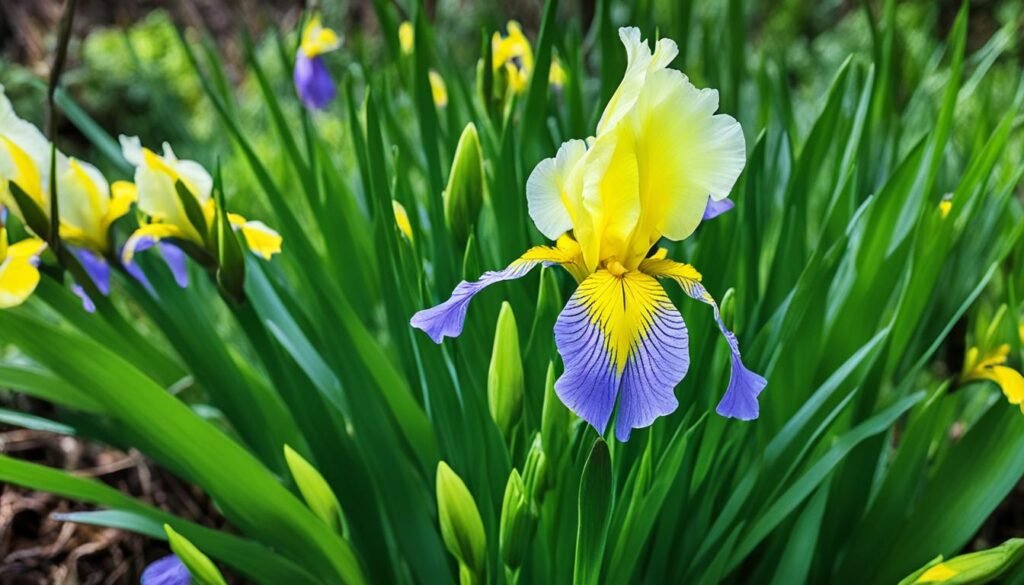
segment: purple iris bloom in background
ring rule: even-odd
[[[318,110],[323,109],[332,101],[336,94],[336,86],[322,57],[324,53],[334,50],[340,45],[340,39],[332,29],[321,27],[319,15],[312,15],[304,28],[301,43],[295,62],[294,81],[299,98],[307,108]]]
[[[190,585],[192,581],[189,571],[176,555],[172,554],[161,558],[147,566],[142,575],[140,581],[141,585]]]

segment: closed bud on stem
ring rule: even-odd
[[[723,296],[720,304],[720,308],[722,321],[727,329],[732,330],[735,328],[735,304],[736,306],[735,292],[735,288],[729,288]]]
[[[524,560],[536,526],[536,516],[531,508],[530,501],[526,496],[524,483],[518,471],[514,468],[509,477],[504,494],[500,522],[500,547],[503,563],[512,570],[521,566]]]
[[[446,221],[458,244],[464,246],[469,235],[471,227],[477,223],[483,202],[484,184],[483,158],[478,134],[474,124],[469,122],[462,133],[457,146],[446,189],[444,193],[444,209]]]
[[[524,378],[517,326],[511,306],[505,301],[501,307],[497,323],[488,375],[488,398],[489,408],[493,419],[506,438],[510,437],[512,428],[521,413],[524,391]]]
[[[485,577],[486,539],[481,517],[474,499],[464,482],[445,462],[441,461],[438,465],[436,476],[436,492],[439,521],[443,540],[447,549],[460,562],[460,579],[464,585],[468,583],[482,582]]]
[[[343,515],[341,507],[335,495],[327,482],[315,467],[289,446],[285,444],[284,451],[285,459],[291,474],[300,492],[310,509],[322,520],[338,533],[343,533]]]
[[[940,556],[902,580],[898,585],[913,585],[929,583],[938,583],[962,585],[990,583],[996,580],[1010,568],[1018,565],[1024,558],[1024,539],[1014,538],[994,548],[966,554],[944,561]]]
[[[546,457],[543,450],[540,434],[539,433],[534,436],[533,441],[527,454],[526,461],[524,466],[523,477],[526,488],[526,494],[531,501],[540,502],[544,491],[546,489],[547,463]]]

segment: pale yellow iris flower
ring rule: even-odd
[[[213,184],[212,176],[196,161],[178,159],[169,145],[164,143],[162,156],[142,146],[138,138],[121,136],[122,151],[126,160],[136,167],[134,178],[139,209],[151,219],[138,229],[126,242],[122,255],[126,263],[131,262],[138,245],[146,239],[153,241],[165,238],[173,238],[188,241],[202,247],[206,245],[204,235],[199,232],[190,220],[176,186],[178,180],[188,189],[201,210],[207,227],[213,226],[216,209],[215,202],[211,195]],[[233,226],[241,231],[250,249],[265,259],[280,251],[282,240],[279,234],[259,221],[249,221],[236,214],[229,214],[229,219]]]

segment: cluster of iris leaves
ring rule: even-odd
[[[894,1],[858,8],[845,17],[867,27],[870,42],[837,65],[814,95],[792,95],[785,47],[759,53],[750,39],[747,2],[599,2],[592,22],[550,0],[532,37],[535,64],[530,82],[522,93],[502,92],[501,70],[456,64],[451,46],[478,46],[481,64],[491,63],[491,29],[472,39],[438,35],[421,7],[373,2],[384,43],[375,62],[344,46],[327,61],[340,84],[338,98],[324,112],[305,112],[287,81],[271,74],[292,71],[296,31],[271,32],[259,45],[242,36],[247,80],[260,95],[258,112],[242,111],[214,46],[183,30],[179,41],[231,146],[222,179],[226,199],[266,209],[262,218],[284,236],[284,251],[269,263],[247,258],[243,294],[227,294],[195,264],[191,287],[180,289],[162,263],[142,257],[153,292],[117,274],[113,294],[89,314],[63,284],[47,276],[26,305],[0,313],[0,384],[56,404],[54,419],[4,411],[5,421],[134,449],[208,493],[235,531],[216,531],[156,508],[94,480],[0,455],[0,480],[94,504],[98,510],[67,515],[64,520],[122,528],[170,541],[200,582],[218,582],[218,571],[269,584],[368,583],[869,583],[924,582],[922,568],[959,552],[1024,474],[1024,416],[990,382],[968,383],[958,375],[963,341],[981,342],[972,330],[1006,329],[1010,364],[1021,365],[1022,214],[1020,199],[1023,80],[1013,55],[1015,22],[969,51],[967,3],[943,35],[912,52]],[[702,87],[718,87],[723,111],[742,121],[749,161],[731,196],[737,207],[670,248],[670,255],[697,266],[744,346],[744,361],[768,379],[757,421],[725,420],[712,412],[729,377],[729,352],[708,311],[670,290],[690,329],[691,372],[676,390],[681,408],[624,442],[606,441],[559,403],[552,386],[561,366],[550,332],[575,283],[554,267],[490,289],[474,301],[461,338],[438,345],[408,325],[413,312],[444,300],[457,282],[504,266],[541,238],[526,215],[525,179],[566,138],[588,136],[626,66],[616,27],[627,23],[680,42],[676,66]],[[66,94],[57,93],[59,109],[128,177],[118,146]],[[472,122],[478,166],[453,174],[457,145]],[[1016,543],[971,576],[982,582],[1020,557]],[[429,72],[445,79],[449,103],[435,106]],[[550,88],[549,71],[555,54],[566,74],[564,87]],[[415,35],[411,51],[403,51],[397,30],[407,18]],[[393,200],[408,210],[410,236],[396,225]]]

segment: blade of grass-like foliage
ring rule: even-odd
[[[102,405],[93,398],[66,381],[38,366],[26,365],[0,364],[0,386],[16,390],[37,398],[49,401],[56,404],[91,413],[100,413],[103,409]]]
[[[1018,408],[1005,404],[1000,398],[989,410],[950,451],[947,457],[932,474],[911,514],[892,538],[902,546],[890,550],[880,559],[866,568],[875,569],[873,579],[883,582],[894,582],[936,554],[952,555],[961,548],[976,531],[980,525],[1024,475],[1024,420]]]
[[[866,439],[888,430],[894,421],[921,399],[925,395],[919,392],[904,398],[854,428],[840,437],[825,454],[810,467],[776,500],[754,521],[746,535],[739,543],[729,563],[730,571],[734,568],[802,501],[818,486],[852,449]]]
[[[600,437],[594,444],[584,468],[579,490],[579,523],[577,529],[575,567],[573,581],[574,585],[587,585],[599,583],[614,496],[613,491],[612,463],[607,445]]]
[[[275,546],[320,574],[330,575],[349,583],[363,583],[362,569],[348,543],[333,533],[290,493],[250,454],[161,388],[126,361],[88,338],[57,331],[50,325],[7,311],[0,314],[4,339],[15,342],[29,355],[89,392],[120,422],[144,438],[164,456],[191,470],[190,476],[201,483],[218,502],[227,516],[241,528]],[[245,490],[237,490],[239,484],[247,485]]]
[[[789,537],[783,555],[777,562],[777,567],[772,580],[772,585],[786,585],[794,583],[806,583],[811,567],[819,532],[828,500],[828,494],[831,483],[831,475],[819,488],[799,516]],[[773,558],[772,563],[776,562]]]
[[[4,408],[0,408],[0,423],[24,428],[33,430],[42,431],[66,435],[75,435],[76,431],[73,427],[50,420],[50,419]]]
[[[156,508],[138,501],[95,479],[73,476],[62,471],[0,455],[0,480],[35,490],[43,491],[71,499],[108,507],[112,509],[104,512],[104,516],[91,516],[98,524],[142,532],[150,537],[164,539],[162,524],[169,524],[195,542],[210,554],[231,566],[240,574],[255,579],[263,579],[266,583],[315,585],[323,582],[314,578],[300,566],[251,541],[223,532],[204,527],[176,517]],[[155,525],[157,533],[151,532]]]

